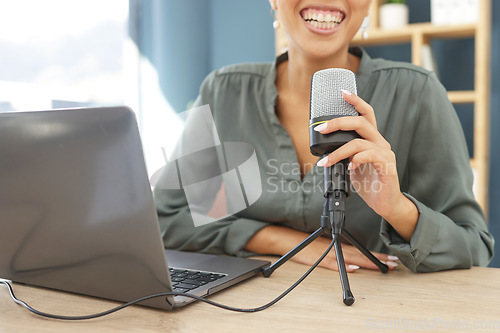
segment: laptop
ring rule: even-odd
[[[41,111],[0,113],[0,277],[15,282],[119,301],[128,302],[147,295],[175,290],[205,297],[257,274],[270,263],[260,260],[174,251],[164,249],[144,159],[135,113],[126,107],[68,109]],[[139,304],[167,310],[193,302],[189,297],[167,297],[150,299]]]

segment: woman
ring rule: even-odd
[[[255,204],[229,218],[197,228],[191,224],[186,201],[179,191],[154,190],[166,248],[238,255],[261,254],[283,255],[318,228],[323,202],[321,182],[323,169],[348,157],[352,183],[362,184],[347,200],[345,227],[360,241],[391,267],[395,267],[398,260],[414,272],[426,272],[487,264],[493,255],[493,240],[487,229],[485,218],[472,193],[472,177],[467,150],[459,122],[443,88],[433,73],[411,65],[370,58],[362,49],[348,47],[370,8],[370,0],[307,1],[303,0],[270,0],[270,4],[287,36],[288,51],[270,64],[252,64],[232,66],[211,73],[202,86],[197,105],[210,104],[221,141],[244,141],[255,147],[261,171],[263,194]],[[314,129],[324,134],[339,130],[357,132],[361,138],[349,142],[320,161],[310,153],[308,132],[310,85],[312,74],[324,68],[346,68],[356,73],[359,97],[346,90],[342,93],[345,100],[353,105],[361,116],[338,118]],[[331,240],[321,237],[296,255],[293,260],[310,266],[324,252]],[[377,268],[351,245],[342,244],[348,272],[360,267],[373,269]],[[323,267],[338,269],[333,251],[322,263]]]

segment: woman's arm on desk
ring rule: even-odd
[[[302,241],[309,236],[309,234],[285,227],[281,226],[270,225],[261,229],[250,239],[245,248],[248,251],[259,254],[272,254],[281,256],[285,254]],[[325,251],[332,240],[324,237],[320,237],[303,249],[292,258],[293,261],[311,266]],[[357,249],[353,245],[342,244],[343,253],[348,273],[354,271],[360,267],[372,269],[379,269]],[[334,270],[338,270],[335,254],[332,250],[327,257],[321,263],[319,266]],[[378,259],[387,263],[390,268],[397,267],[397,257],[378,253],[373,253]]]

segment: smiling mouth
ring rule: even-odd
[[[345,16],[343,12],[337,11],[319,10],[317,9],[308,8],[301,11],[301,15],[303,20],[315,28],[319,29],[323,29],[327,30],[332,29],[342,22]]]

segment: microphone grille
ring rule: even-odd
[[[336,68],[321,70],[315,73],[312,78],[311,85],[310,119],[325,116],[358,116],[359,114],[353,106],[345,101],[341,93],[341,89],[347,90],[354,94],[357,94],[357,89],[355,75],[352,71],[346,69]]]

